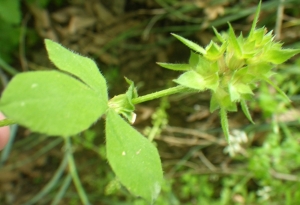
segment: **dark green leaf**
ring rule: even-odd
[[[0,18],[1,18],[5,21],[12,24],[19,24],[21,20],[21,12],[19,6],[20,8],[20,0],[1,0],[0,13]],[[3,31],[2,31],[0,32],[5,32]]]

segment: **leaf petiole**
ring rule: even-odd
[[[132,104],[139,104],[148,101],[152,100],[166,96],[167,96],[183,92],[196,92],[196,90],[185,87],[185,86],[180,85],[178,86],[166,89],[152,93],[143,96],[137,97],[132,99]]]
[[[5,118],[7,119],[0,120],[0,127],[8,126],[11,125],[16,124],[16,121],[15,121],[11,119]]]

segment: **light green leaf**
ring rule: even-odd
[[[126,90],[126,94],[128,98],[129,100],[130,98],[130,103],[133,105],[131,102],[131,99],[138,97],[137,90],[134,85],[134,82],[131,80],[125,77],[126,82],[129,84],[129,87],[127,91]]]
[[[179,78],[173,81],[175,82],[186,87],[196,89],[200,91],[200,90],[204,90],[206,88],[205,81],[203,77],[193,70],[189,71],[188,71],[179,76]]]
[[[107,91],[106,82],[104,78],[101,74],[97,66],[94,61],[88,58],[75,53],[65,48],[59,44],[50,40],[46,39],[45,43],[49,58],[59,69],[67,72],[75,76],[80,79],[95,91],[103,100],[107,101],[108,96],[107,95]]]
[[[173,36],[175,37],[184,44],[191,49],[202,54],[205,54],[206,53],[205,49],[200,46],[197,44],[187,39],[176,34],[172,33]]]
[[[191,69],[191,66],[188,64],[177,64],[165,63],[157,62],[158,65],[164,68],[171,69],[169,70],[182,71],[186,71]]]
[[[240,43],[235,35],[234,31],[230,23],[228,23],[229,27],[229,37],[228,41],[230,46],[232,46],[234,51],[237,55],[238,58],[241,58],[242,56],[242,49]]]
[[[261,45],[262,42],[264,38],[264,34],[265,35],[267,31],[265,27],[257,29],[256,29],[253,34],[250,40],[256,41],[255,42],[256,45]]]
[[[211,75],[213,73],[217,72],[216,68],[216,66],[218,70],[218,67],[217,62],[215,67],[211,61],[207,59],[202,56],[199,56],[198,64],[194,69],[196,72],[204,77]]]
[[[114,110],[119,114],[120,114],[128,120],[129,122],[134,123],[134,122],[136,118],[136,114],[134,113],[135,107],[132,102],[132,99],[138,97],[136,89],[134,86],[134,82],[125,77],[126,82],[130,85],[128,89],[125,94],[121,94],[116,96],[111,99],[110,99],[108,104],[110,108]]]
[[[270,63],[262,61],[263,62],[252,63],[254,64],[248,64],[248,72],[252,74],[253,76],[253,78],[260,79],[260,76],[265,75],[270,72],[273,67],[274,66]]]
[[[276,42],[278,43],[274,43],[273,41],[274,39],[273,32],[271,29],[271,31],[264,35],[263,39],[262,40],[261,45],[258,46],[265,47],[265,45],[271,44],[275,45],[274,44],[280,45],[280,49],[282,45],[283,44]]]
[[[212,76],[218,75],[219,67],[218,61],[212,62],[202,56],[199,57],[199,62],[197,66],[194,70],[199,74],[206,80],[207,78],[214,79],[214,83],[219,79],[217,78],[212,78]]]
[[[223,37],[217,30],[215,27],[212,27],[215,34],[218,40],[223,43],[226,41]]]
[[[108,105],[111,109],[125,117],[128,121],[132,123],[135,121],[134,110],[135,108],[131,101],[126,94],[121,94],[116,96],[115,96],[109,100]]]
[[[249,35],[249,38],[251,38],[251,37],[254,33],[256,26],[256,25],[258,21],[259,16],[261,8],[261,0],[260,0],[256,11],[254,19],[252,25]]]
[[[237,55],[236,56],[234,52],[229,52],[231,53],[226,53],[226,55],[225,59],[227,67],[231,70],[236,70],[240,68],[245,65],[245,60],[240,58]]]
[[[206,51],[205,58],[206,58],[213,61],[216,60],[218,60],[223,54],[226,49],[226,43],[222,44],[222,47],[219,47],[215,42],[211,41],[209,45],[206,47]]]
[[[232,102],[226,99],[225,98],[225,103],[222,103],[225,105],[224,110],[226,107],[226,110],[232,112],[236,112],[237,111],[237,107],[236,102]]]
[[[211,98],[210,101],[210,111],[211,113],[218,109],[220,107],[218,99],[216,95],[216,93],[213,93]]]
[[[264,76],[260,77],[276,89],[284,98],[287,102],[290,102],[291,101],[287,95],[275,84],[269,79],[266,77]]]
[[[220,108],[220,115],[221,121],[221,125],[225,138],[228,143],[230,143],[229,140],[229,126],[228,122],[226,109],[222,108]]]
[[[247,105],[245,100],[242,100],[240,101],[242,110],[247,118],[251,123],[255,124],[253,121]]]
[[[262,59],[269,62],[276,64],[280,64],[286,61],[295,55],[299,53],[300,53],[300,49],[268,49],[264,55],[263,55]]]
[[[236,85],[230,84],[228,86],[229,89],[227,90],[229,90],[230,98],[232,102],[239,101],[240,99],[240,94],[235,86]]]
[[[29,128],[34,131],[51,135],[68,136],[76,134],[90,127],[93,123],[97,121],[107,108],[107,104],[104,100],[100,98],[96,92],[78,80],[64,73],[56,71],[36,71],[34,72],[27,72],[16,75],[7,86],[3,93],[0,103],[0,110],[8,117],[20,124]]]
[[[252,90],[249,85],[241,83],[232,84],[230,83],[228,87],[229,87],[229,90],[230,98],[232,102],[236,101],[240,101],[242,97],[241,96],[245,94],[253,95],[253,94]]]
[[[212,74],[211,76],[205,78],[205,87],[214,91],[216,91],[217,87],[218,89],[219,83],[219,77],[218,73],[214,73],[216,74]]]
[[[149,203],[153,203],[160,191],[163,178],[163,175],[160,158],[157,150],[151,142],[143,136],[122,119],[115,111],[109,109],[106,120],[106,139],[107,159],[113,170],[123,185],[132,193],[138,196],[145,198]]]
[[[200,59],[200,55],[192,51],[190,52],[189,63],[190,67],[195,68],[198,64]]]
[[[211,112],[219,107],[224,109],[228,111],[237,111],[237,108],[236,103],[231,101],[229,93],[219,86],[213,94],[212,97],[211,101],[211,105],[210,110]]]
[[[0,13],[0,18],[1,18],[5,21],[12,24],[19,24],[21,20],[21,12],[19,6],[20,8],[20,0],[1,0]]]
[[[241,83],[239,84],[234,85],[236,86],[237,90],[240,94],[248,94],[253,95],[253,94],[252,90],[250,86],[246,84]]]

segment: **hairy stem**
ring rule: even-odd
[[[144,102],[152,100],[166,96],[167,96],[183,92],[195,92],[195,90],[179,85],[179,86],[174,87],[159,91],[149,94],[132,99],[132,103],[134,104],[138,104]]]

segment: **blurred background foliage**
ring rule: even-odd
[[[229,114],[229,122],[232,130],[231,145],[226,144],[220,128],[218,114],[208,112],[210,93],[206,92],[194,94],[172,96],[137,106],[137,120],[134,126],[146,136],[154,141],[161,155],[166,180],[156,204],[160,205],[267,204],[300,204],[300,134],[299,119],[300,59],[298,55],[289,62],[276,68],[278,73],[272,78],[289,96],[293,102],[287,104],[274,89],[263,83],[259,84],[256,94],[250,105],[255,124],[250,124],[241,113]],[[53,69],[53,65],[48,61],[43,43],[43,38],[50,38],[77,52],[91,57],[96,61],[107,80],[111,97],[126,90],[125,76],[135,81],[138,87],[140,95],[171,86],[178,73],[161,69],[154,62],[186,62],[190,51],[170,36],[171,32],[184,36],[203,46],[207,45],[213,37],[212,25],[220,31],[227,31],[229,20],[237,32],[241,31],[246,35],[250,28],[258,1],[254,0],[114,0],[110,1],[98,0],[53,1],[47,0],[0,0],[0,63],[1,91],[16,73],[25,71]],[[0,167],[0,204],[80,204],[78,194],[74,188],[65,162],[66,152],[61,139],[36,134],[22,127],[14,126],[10,144],[1,152]],[[144,201],[131,195],[116,179],[106,160],[103,125],[100,120],[90,129],[72,139],[72,149],[83,185],[92,204],[126,204],[143,205]],[[264,26],[269,30],[273,30],[277,40],[285,43],[285,47],[300,48],[300,4],[298,0],[267,0],[263,2],[258,28]]]

